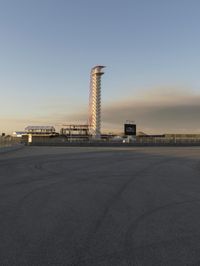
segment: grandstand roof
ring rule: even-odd
[[[24,129],[27,131],[32,130],[54,130],[56,129],[52,126],[28,126]]]

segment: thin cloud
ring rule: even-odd
[[[158,88],[141,93],[130,99],[121,99],[121,100],[102,107],[102,119],[104,128],[109,129],[107,128],[122,130],[123,128],[123,123],[127,120],[135,121],[137,124],[140,130],[147,131],[150,133],[177,132],[193,132],[200,133],[200,95],[193,93],[187,89],[172,88],[161,87],[163,88]],[[76,121],[84,121],[87,117],[87,113],[77,113],[66,118],[73,120],[73,116]]]
[[[103,130],[110,131],[123,131],[123,123],[127,120],[134,120],[137,124],[138,130],[148,133],[166,133],[170,132],[179,133],[200,133],[200,95],[194,93],[190,90],[170,87],[170,88],[163,87],[142,92],[127,99],[122,99],[117,102],[111,102],[110,104],[102,105],[102,120]],[[64,106],[62,111],[56,112],[56,110],[52,113],[47,114],[43,116],[26,117],[13,119],[14,118],[0,119],[0,124],[9,130],[23,130],[28,124],[37,125],[54,125],[60,128],[63,124],[76,123],[87,123],[88,113],[88,109],[86,105],[83,105],[80,112],[69,113],[65,112]]]

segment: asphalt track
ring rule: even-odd
[[[200,265],[200,147],[174,148],[176,147],[119,148],[25,147],[24,149],[0,155],[0,265],[54,265],[93,266],[160,265]]]

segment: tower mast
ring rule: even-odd
[[[100,139],[101,137],[101,76],[105,73],[101,70],[106,67],[104,66],[98,66],[100,65],[96,66],[91,69],[90,80],[90,88],[89,107],[89,127],[90,133],[93,137],[95,139]]]

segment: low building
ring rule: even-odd
[[[27,135],[27,132],[23,131],[14,131],[12,135],[13,135],[13,137],[21,138],[22,136]]]
[[[55,135],[56,133],[55,128],[52,126],[28,126],[25,128],[26,134],[39,135]]]
[[[25,134],[22,135],[22,141],[25,143],[30,143],[34,142],[36,143],[49,142],[51,138],[55,138],[60,134],[58,134],[53,126],[27,126],[25,129]]]
[[[89,140],[89,126],[87,125],[82,125],[72,124],[68,124],[70,125],[65,125],[64,124],[65,128],[61,128],[60,133],[61,135],[65,136],[68,141],[80,141]]]

